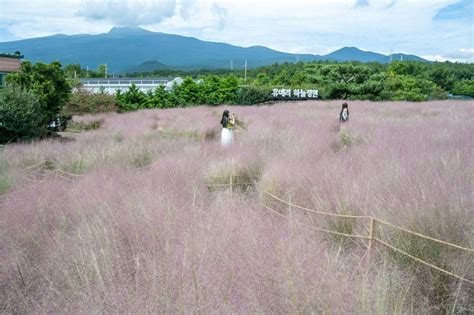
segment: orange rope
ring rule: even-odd
[[[390,248],[391,249],[411,258],[412,259],[428,266],[446,274],[467,282],[474,285],[474,281],[463,278],[463,277],[436,266],[403,251],[387,243],[376,237],[375,236],[374,240]]]

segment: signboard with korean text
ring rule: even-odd
[[[297,100],[302,99],[300,100],[311,99],[317,99],[319,95],[318,90],[314,89],[290,89],[282,88],[284,89],[273,88],[272,91],[271,95],[273,99],[280,99]]]

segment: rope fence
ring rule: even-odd
[[[354,238],[370,239],[370,237],[362,235],[353,234],[349,234],[330,230],[325,229],[312,226],[309,225],[298,221],[295,221],[300,225],[305,226],[314,230],[315,230],[328,233],[335,235],[337,235]],[[282,214],[276,210],[269,207],[265,205],[262,206],[272,213],[286,219],[289,219],[289,217]]]
[[[466,278],[434,265],[410,254],[388,243],[374,235],[375,225],[377,223],[388,226],[413,235],[448,246],[471,253],[474,252],[473,249],[461,246],[427,236],[398,226],[382,220],[369,216],[362,216],[330,213],[316,210],[296,205],[265,191],[263,193],[277,201],[293,208],[301,209],[305,211],[322,215],[345,218],[349,218],[369,220],[369,228],[368,226],[369,236],[363,236],[351,234],[347,234],[338,232],[314,227],[314,229],[324,232],[349,237],[358,237],[370,240],[369,241],[369,251],[373,242],[377,242],[399,253],[445,274],[456,278],[467,283],[474,284],[474,281]],[[289,218],[275,210],[270,208],[264,204],[263,207],[268,210],[279,213],[281,217]]]
[[[374,218],[374,220],[383,225],[385,225],[399,230],[419,237],[435,242],[448,246],[462,250],[469,252],[474,252],[474,249],[464,247],[444,241],[427,236],[407,229],[400,227],[385,221],[378,219]]]
[[[55,162],[49,160],[46,160],[30,166],[23,169],[19,172],[23,177],[26,181],[37,183],[41,183],[46,182],[45,175],[54,175],[55,178],[59,178],[64,179],[68,181],[73,181],[83,176],[82,174],[74,174],[63,170],[58,167]],[[31,176],[36,174],[36,177]]]
[[[444,273],[448,275],[459,279],[459,280],[474,284],[474,281],[469,280],[458,275],[450,272],[446,270],[429,263],[406,252],[398,248],[391,245],[380,239],[376,237],[375,236],[374,240],[391,249],[412,259],[418,262],[437,270]]]
[[[374,217],[365,215],[354,215],[326,212],[317,210],[294,204],[290,201],[287,201],[267,191],[263,191],[262,193],[279,202],[286,205],[291,209],[294,208],[302,210],[308,213],[312,213],[332,217],[368,220],[368,235],[349,234],[308,225],[304,223],[296,221],[299,224],[310,228],[314,230],[326,233],[345,237],[365,239],[369,240],[368,250],[370,251],[374,243],[379,243],[390,249],[411,259],[438,271],[467,283],[474,285],[474,281],[439,267],[424,260],[412,255],[401,249],[394,246],[375,236],[375,228],[377,224],[395,229],[409,234],[469,253],[473,253],[474,249],[465,247],[438,239],[413,231],[404,228]],[[240,177],[235,175],[229,176],[211,176],[205,177],[211,179],[228,179],[228,183],[216,184],[207,184],[206,187],[229,187],[229,194],[232,198],[233,189],[237,186],[254,184],[252,183],[237,183],[234,179]],[[263,203],[262,206],[272,214],[285,219],[291,219],[289,217]],[[243,178],[248,176],[239,176]]]
[[[291,200],[287,201],[267,191],[262,191],[262,193],[279,202],[286,205],[291,209],[293,208],[302,210],[308,213],[312,213],[325,216],[341,218],[346,218],[368,220],[368,235],[350,234],[312,226],[298,221],[295,221],[299,224],[320,232],[352,238],[366,239],[369,241],[368,250],[370,251],[373,243],[379,243],[390,249],[411,259],[452,277],[474,285],[474,281],[461,276],[439,267],[410,254],[403,250],[394,246],[374,235],[376,224],[389,227],[415,236],[470,253],[474,253],[474,249],[465,247],[438,239],[413,231],[404,228],[380,219],[371,216],[342,214],[321,211],[293,204]],[[231,175],[229,176],[208,176],[204,179],[224,179],[224,183],[206,184],[207,188],[216,187],[229,187],[229,195],[232,199],[234,188],[241,186],[251,186],[257,182],[241,182],[237,180],[238,178],[253,179],[259,179],[255,177]],[[53,162],[48,161],[44,161],[36,164],[22,170],[21,173],[27,173],[43,169],[52,172],[58,177],[72,181],[84,175],[69,173],[58,168]],[[263,207],[271,213],[285,219],[291,219],[289,217],[263,203]],[[39,180],[28,178],[37,182]]]

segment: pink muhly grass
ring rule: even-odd
[[[466,117],[473,117],[473,102],[381,103],[349,101],[350,123],[338,126],[340,101],[330,101],[229,108],[245,123],[246,129],[235,129],[235,143],[226,150],[219,145],[220,117],[225,106],[161,110],[146,110],[124,114],[105,114],[77,117],[77,121],[104,120],[99,129],[67,136],[71,141],[48,140],[8,146],[3,153],[4,171],[12,180],[12,187],[1,198],[0,294],[3,298],[0,307],[10,312],[116,312],[311,313],[357,313],[422,311],[440,311],[434,293],[422,289],[422,282],[387,255],[373,255],[370,267],[366,265],[365,242],[356,240],[344,243],[329,235],[318,232],[307,226],[350,228],[356,233],[365,234],[365,222],[344,226],[327,219],[293,210],[290,219],[283,219],[266,211],[261,205],[261,191],[269,191],[298,204],[325,211],[373,216],[441,239],[472,248],[474,218],[472,193],[473,173],[472,155],[474,127]],[[214,183],[208,176],[226,176],[239,174],[256,178],[249,193],[235,189],[232,200],[225,188],[207,188]],[[45,160],[52,161],[55,168],[83,175],[72,181],[54,175],[54,171],[34,170],[25,174],[22,170]],[[465,269],[465,257],[453,251],[446,261],[472,278],[472,269]],[[468,290],[462,286],[457,302],[461,311],[469,304]],[[272,202],[271,206],[286,214],[289,207]],[[454,281],[449,287],[452,302],[457,288]],[[387,230],[387,235],[396,241],[398,236]]]

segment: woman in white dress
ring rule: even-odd
[[[222,125],[221,138],[221,145],[225,147],[229,145],[233,142],[233,129],[235,122],[235,118],[234,114],[230,115],[228,110],[224,110],[220,124]]]

